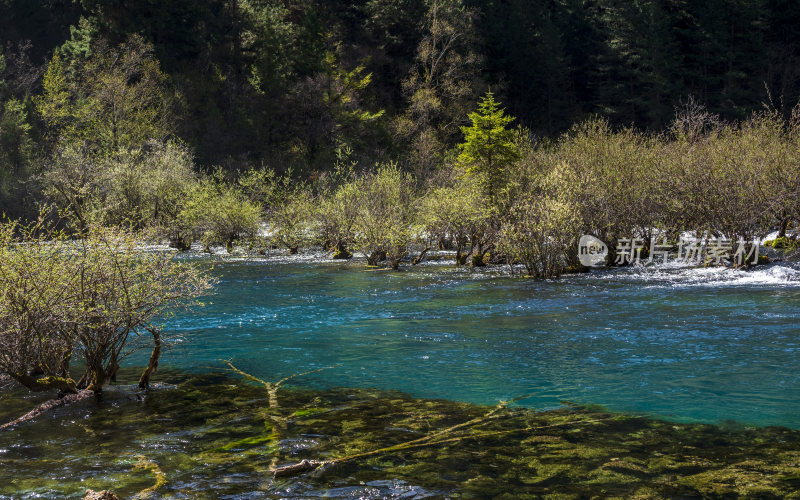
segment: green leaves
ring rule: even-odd
[[[95,42],[90,51],[74,48],[84,56],[91,55],[86,59],[80,58],[80,64],[70,69],[57,51],[49,63],[43,79],[43,94],[35,98],[36,108],[46,125],[51,142],[89,143],[99,155],[115,155],[120,148],[137,148],[150,139],[164,140],[174,129],[174,114],[175,94],[170,88],[150,45],[137,35],[133,35],[117,47],[110,47],[102,41]]]
[[[194,240],[199,235],[202,243],[208,248],[213,245],[224,245],[229,252],[233,251],[234,241],[254,238],[258,233],[262,218],[260,205],[249,200],[223,177],[220,170],[215,175],[202,179],[188,195],[184,205],[178,216],[176,228],[188,242]]]
[[[378,167],[377,171],[364,177],[358,201],[358,208],[355,214],[355,248],[366,256],[369,264],[376,265],[384,253],[393,268],[397,268],[400,262],[406,255],[413,236],[412,232],[413,216],[413,182],[410,176],[400,171],[396,164],[386,164]]]
[[[537,278],[551,278],[559,276],[566,268],[566,254],[569,247],[576,243],[579,227],[578,211],[568,203],[549,196],[535,197],[526,196],[516,200],[504,218],[498,246],[514,262],[519,262],[524,265],[529,276]]]
[[[73,115],[72,96],[69,83],[65,75],[65,71],[60,56],[56,53],[49,62],[42,81],[43,93],[33,98],[36,108],[42,119],[51,131],[53,140],[57,139],[59,134],[67,132]]]
[[[172,260],[173,253],[142,251],[137,233],[90,224],[75,241],[43,220],[28,227],[6,222],[0,224],[0,370],[32,390],[47,390],[54,387],[69,391],[76,391],[76,379],[92,390],[98,390],[116,373],[125,357],[146,344],[152,333],[156,361],[163,341],[169,343],[169,336],[164,336],[152,322],[155,317],[163,317],[176,307],[192,305],[194,299],[207,291],[213,282],[194,267]],[[85,365],[82,377],[70,377],[73,354],[79,354]],[[44,375],[35,379],[28,374],[38,371]]]
[[[13,216],[19,216],[22,211],[22,194],[20,188],[22,183],[32,171],[34,156],[34,143],[31,136],[32,127],[29,122],[24,103],[14,99],[9,99],[0,109],[0,211]]]
[[[314,198],[309,187],[300,183],[291,183],[287,176],[282,184],[278,186],[269,201],[268,214],[268,220],[271,227],[271,236],[274,242],[288,249],[292,254],[297,253],[299,248],[312,242],[315,231],[314,225],[316,221],[315,212],[316,208]]]
[[[469,117],[473,126],[460,128],[464,135],[464,142],[459,145],[460,153],[458,157],[458,163],[465,168],[468,175],[478,175],[484,179],[486,192],[493,206],[503,183],[503,173],[508,166],[520,158],[520,154],[514,139],[514,132],[506,127],[515,119],[506,115],[504,111],[495,100],[493,93],[489,92],[480,100],[477,111],[470,113]]]

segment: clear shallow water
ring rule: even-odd
[[[165,328],[185,340],[164,355],[162,365],[202,372],[223,367],[218,359],[230,359],[240,368],[269,380],[332,365],[336,367],[302,378],[302,384],[315,388],[343,386],[399,390],[418,396],[487,404],[535,392],[524,404],[538,408],[553,408],[565,400],[681,421],[718,422],[732,420],[748,424],[800,427],[800,267],[783,263],[750,272],[721,269],[642,269],[596,272],[544,282],[506,276],[503,272],[462,270],[440,265],[423,266],[398,272],[366,270],[358,265],[273,260],[269,262],[223,262],[214,267],[220,283],[205,307],[169,320]]]

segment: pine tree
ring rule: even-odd
[[[461,127],[465,142],[459,145],[461,152],[458,158],[459,164],[466,168],[466,175],[476,175],[481,177],[492,208],[496,208],[499,192],[504,184],[505,171],[508,166],[520,158],[520,153],[514,139],[514,132],[506,127],[515,119],[505,114],[504,109],[495,101],[493,93],[490,91],[479,101],[478,110],[468,114],[473,126],[467,127]]]

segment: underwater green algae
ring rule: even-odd
[[[800,498],[800,431],[776,427],[760,428],[729,425],[682,424],[608,412],[599,407],[566,405],[560,409],[540,412],[512,407],[501,409],[443,400],[414,399],[402,393],[342,388],[320,391],[281,387],[276,405],[266,389],[220,374],[196,376],[173,372],[160,374],[170,382],[143,396],[124,384],[107,390],[101,401],[88,400],[0,434],[0,498],[81,496],[85,489],[110,489],[122,497],[159,498],[214,498],[245,495],[257,498],[313,497],[496,498],[682,497],[687,498]],[[331,460],[417,440],[473,420],[477,423],[434,438],[435,444],[392,451],[337,463],[297,476],[274,479],[271,471],[277,466],[308,460]],[[5,421],[30,408],[41,399],[6,390],[0,394],[0,419]]]

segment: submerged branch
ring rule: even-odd
[[[82,390],[76,393],[70,393],[61,398],[47,401],[24,415],[10,422],[0,425],[0,431],[14,426],[18,424],[27,422],[40,416],[53,409],[75,403],[86,399],[94,395],[94,391],[88,390]]]
[[[485,423],[490,420],[499,417],[498,412],[506,408],[510,403],[525,399],[532,395],[528,395],[501,402],[487,413],[481,416],[432,433],[417,439],[373,450],[324,461],[314,461],[304,460],[299,463],[273,469],[273,477],[284,477],[303,473],[320,467],[368,457],[390,452],[436,445],[449,442],[456,442],[462,440],[525,431],[531,428],[521,428],[502,431],[465,435],[444,439],[434,439],[453,433],[458,430]]]
[[[392,445],[328,460],[311,460],[305,459],[299,462],[278,467],[274,459],[272,469],[274,478],[288,477],[316,470],[318,468],[392,452],[451,443],[457,443],[465,440],[486,438],[522,432],[530,432],[568,425],[599,423],[609,418],[593,419],[585,419],[542,426],[529,426],[495,431],[485,430],[481,432],[477,427],[490,421],[509,415],[500,413],[512,403],[529,398],[534,394],[529,394],[506,401],[502,401],[484,414],[467,421],[433,432],[420,438]],[[277,390],[280,385],[293,378],[327,369],[323,368],[289,376],[276,383],[267,382],[239,369],[229,360],[220,360],[229,366],[228,370],[238,374],[248,380],[257,382],[265,386],[270,394],[270,407],[274,408],[272,401],[274,397],[277,401]],[[472,433],[465,433],[470,430],[479,431]]]
[[[218,360],[230,366],[227,370],[238,374],[247,380],[259,383],[267,389],[269,397],[269,408],[278,408],[277,390],[285,383],[295,378],[323,371],[329,369],[334,368],[336,365],[320,368],[301,373],[297,373],[286,377],[274,383],[263,380],[241,370],[234,365],[231,360]]]
[[[286,477],[295,475],[314,470],[317,468],[331,462],[310,460],[305,459],[298,463],[276,468],[273,471],[273,477]]]
[[[321,461],[306,460],[274,469],[273,473],[274,477],[286,477],[310,471],[322,467],[365,458],[392,452],[451,443],[457,443],[465,440],[479,439],[523,432],[530,432],[569,425],[599,423],[610,418],[586,419],[541,426],[530,426],[494,431],[488,431],[451,436],[455,431],[471,429],[504,415],[497,414],[513,402],[529,398],[529,395],[502,402],[485,414],[468,421],[429,434],[421,438],[393,445],[329,460]]]
[[[141,470],[150,471],[154,475],[155,481],[154,485],[143,490],[136,494],[134,498],[139,499],[148,498],[167,483],[166,475],[157,463],[156,463],[142,455],[139,455],[134,458],[137,458],[137,462],[132,469],[137,470]]]
[[[253,381],[262,385],[267,389],[268,397],[268,405],[270,409],[279,409],[278,390],[284,383],[297,377],[319,372],[328,369],[332,368],[337,365],[321,368],[301,373],[297,373],[284,378],[274,383],[263,380],[241,370],[234,365],[231,360],[218,360],[230,366],[227,370],[238,374],[248,380]],[[267,417],[273,422],[273,428],[279,437],[280,430],[281,431],[286,429],[287,418],[276,415],[271,415]],[[305,470],[312,470],[319,466],[321,463],[305,461],[300,463],[299,468],[305,468]],[[271,467],[273,471],[277,469],[277,457],[273,457]],[[286,472],[290,475],[302,472]]]

